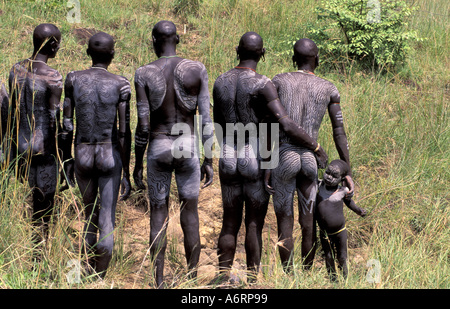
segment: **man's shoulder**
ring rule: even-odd
[[[80,78],[87,82],[92,79],[94,81],[103,81],[107,80],[109,82],[115,83],[119,85],[128,85],[130,84],[129,80],[125,77],[121,75],[115,74],[108,71],[100,71],[96,74],[90,69],[81,70],[73,71],[69,72],[66,77],[66,83],[72,83],[76,80]],[[97,74],[101,72],[101,75]]]
[[[205,68],[204,64],[199,61],[192,60],[188,59],[182,59],[175,67],[174,72],[175,76],[183,77],[187,75],[187,76],[191,76],[195,78],[200,78],[204,75],[208,76],[207,75],[206,66]]]
[[[118,83],[120,85],[130,85],[130,83],[129,79],[124,76],[117,74],[110,73],[112,74],[111,79],[115,79]]]
[[[275,75],[272,79],[273,80],[278,79],[282,79],[292,75],[292,72],[283,72],[285,73],[280,73]]]
[[[219,75],[216,79],[214,83],[214,87],[216,88],[221,86],[225,83],[229,83],[233,80],[237,78],[237,74],[236,70],[232,69],[230,70],[225,72]]]
[[[294,72],[290,72],[282,73],[275,75],[272,79],[272,81],[276,84],[280,86],[284,85],[288,80],[290,83],[295,82],[300,82],[302,83],[308,80],[309,80],[314,83],[318,84],[322,84],[327,87],[333,88],[337,88],[336,87],[333,82],[330,81],[324,78],[311,73],[305,73],[298,71]]]
[[[141,66],[137,68],[135,74],[137,75],[135,76],[142,75],[143,75],[147,73],[147,72],[160,71],[162,70],[153,62]]]
[[[336,88],[335,84],[331,81],[323,77],[322,77],[315,75],[314,76],[323,83],[330,87]]]
[[[190,66],[196,68],[206,69],[203,63],[199,61],[195,60],[188,59],[182,58],[180,62],[176,65],[179,66]]]
[[[135,82],[139,84],[137,85],[143,86],[148,83],[165,79],[163,74],[162,74],[161,70],[157,65],[153,63],[149,63],[138,68],[135,72]]]

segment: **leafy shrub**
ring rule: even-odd
[[[322,60],[333,63],[340,63],[350,60],[356,60],[367,68],[374,68],[378,70],[384,70],[401,64],[405,59],[412,42],[421,41],[416,32],[407,29],[407,20],[415,10],[402,0],[322,0],[321,6],[317,8],[318,18],[316,26],[311,27],[309,31],[309,37],[315,41],[323,54]]]

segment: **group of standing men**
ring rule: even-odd
[[[214,126],[225,128],[227,124],[278,123],[280,128],[279,163],[274,169],[262,169],[260,152],[246,136],[243,143],[237,141],[240,132],[215,131],[221,148],[219,170],[223,207],[223,223],[218,242],[219,269],[225,279],[233,263],[237,242],[237,236],[245,209],[245,246],[250,279],[255,277],[260,264],[262,247],[262,231],[270,197],[272,193],[277,218],[280,256],[287,273],[292,268],[293,240],[293,198],[296,190],[299,197],[299,220],[302,230],[302,256],[305,267],[310,267],[315,255],[316,230],[313,217],[317,186],[318,168],[324,168],[328,159],[324,150],[317,142],[319,127],[327,109],[333,126],[333,137],[340,157],[349,164],[349,156],[338,91],[333,84],[314,75],[318,62],[318,49],[312,40],[302,39],[295,43],[293,61],[298,71],[276,75],[272,80],[256,72],[257,64],[264,55],[263,39],[256,33],[250,31],[242,36],[236,49],[239,65],[218,77],[213,88],[213,123],[210,116],[210,101],[207,70],[202,63],[177,57],[176,50],[179,39],[175,25],[169,21],[160,21],[154,27],[152,33],[153,46],[158,60],[136,69],[135,84],[138,122],[135,134],[135,167],[133,175],[136,188],[145,189],[143,179],[143,157],[147,149],[147,171],[150,208],[150,251],[154,261],[156,285],[161,288],[163,281],[164,255],[167,244],[166,233],[171,178],[174,171],[180,202],[180,217],[187,263],[193,278],[200,254],[199,221],[197,207],[201,179],[206,179],[202,189],[213,182],[212,151]],[[60,100],[63,88],[62,75],[47,65],[47,59],[55,57],[62,37],[57,27],[51,24],[40,24],[33,33],[34,53],[31,57],[14,65],[9,78],[11,104],[2,103],[2,133],[12,138],[4,139],[3,150],[9,149],[9,160],[17,162],[22,175],[26,175],[33,190],[33,223],[45,229],[51,215],[58,176],[58,160],[63,162],[64,179],[72,186],[77,181],[86,209],[85,242],[86,250],[94,253],[89,260],[93,270],[104,276],[112,255],[115,212],[120,186],[123,200],[130,195],[131,185],[129,168],[131,147],[130,108],[131,87],[127,79],[106,71],[114,56],[114,39],[101,31],[90,38],[87,53],[92,59],[91,69],[68,73],[64,85],[63,121],[60,126]],[[197,110],[201,120],[201,135],[205,156],[202,166],[195,136]],[[185,135],[182,129],[186,127],[191,134]],[[266,150],[273,150],[269,142]]]

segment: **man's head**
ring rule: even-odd
[[[55,58],[56,54],[59,49],[61,40],[61,34],[59,30],[55,25],[46,23],[45,24],[41,24],[37,26],[34,30],[33,35],[34,55],[38,54],[38,53],[46,55],[50,58]]]
[[[316,68],[319,64],[319,60],[318,51],[317,45],[311,39],[304,38],[297,41],[294,46],[294,54],[292,58],[293,62],[294,62],[294,66],[300,67],[304,65],[308,65],[312,67],[312,69]]]
[[[176,46],[179,42],[180,39],[175,25],[173,22],[165,20],[159,22],[153,27],[152,34],[152,39],[154,48],[157,55],[160,56],[159,54],[162,50],[162,45],[169,45]]]
[[[236,49],[237,55],[240,60],[246,60],[250,59],[258,62],[262,56],[264,56],[265,52],[265,48],[263,46],[263,40],[260,35],[255,32],[247,32],[240,38],[239,45]]]
[[[112,36],[104,32],[100,32],[95,34],[89,39],[87,53],[92,59],[96,63],[105,63],[109,64],[114,57],[115,50],[114,49],[115,42]]]

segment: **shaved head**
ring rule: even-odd
[[[59,43],[61,40],[61,34],[59,29],[55,25],[46,23],[45,24],[41,24],[37,26],[34,30],[33,34],[33,38],[34,52],[37,53],[42,53],[49,54],[56,53],[59,47]],[[56,51],[52,50],[56,48]]]
[[[295,54],[301,57],[314,57],[318,54],[318,50],[317,46],[314,41],[311,40],[306,38],[304,38],[297,41],[294,46],[294,54]]]
[[[165,20],[161,20],[153,27],[152,34],[152,39],[154,51],[159,58],[162,54],[167,53],[172,54],[176,54],[176,46],[180,41],[175,24],[173,22]]]
[[[114,54],[114,44],[115,46],[114,38],[109,34],[102,32],[100,32],[93,35],[89,40],[87,53],[94,59],[101,61],[109,61],[113,58]]]
[[[239,55],[240,59],[244,60],[247,59],[253,59],[258,61],[260,57],[264,54],[265,50],[263,47],[263,40],[261,36],[255,32],[246,32],[241,38],[239,42],[239,46],[237,47],[237,51]]]
[[[177,34],[176,29],[177,31],[175,24],[170,21],[164,20],[159,22],[154,26],[154,27],[152,31],[152,36],[157,40],[161,40],[165,41],[171,39],[173,39]]]
[[[310,68],[312,70],[319,65],[318,48],[314,41],[304,38],[297,41],[294,46],[294,54],[292,58],[295,66],[301,67],[307,64]]]

